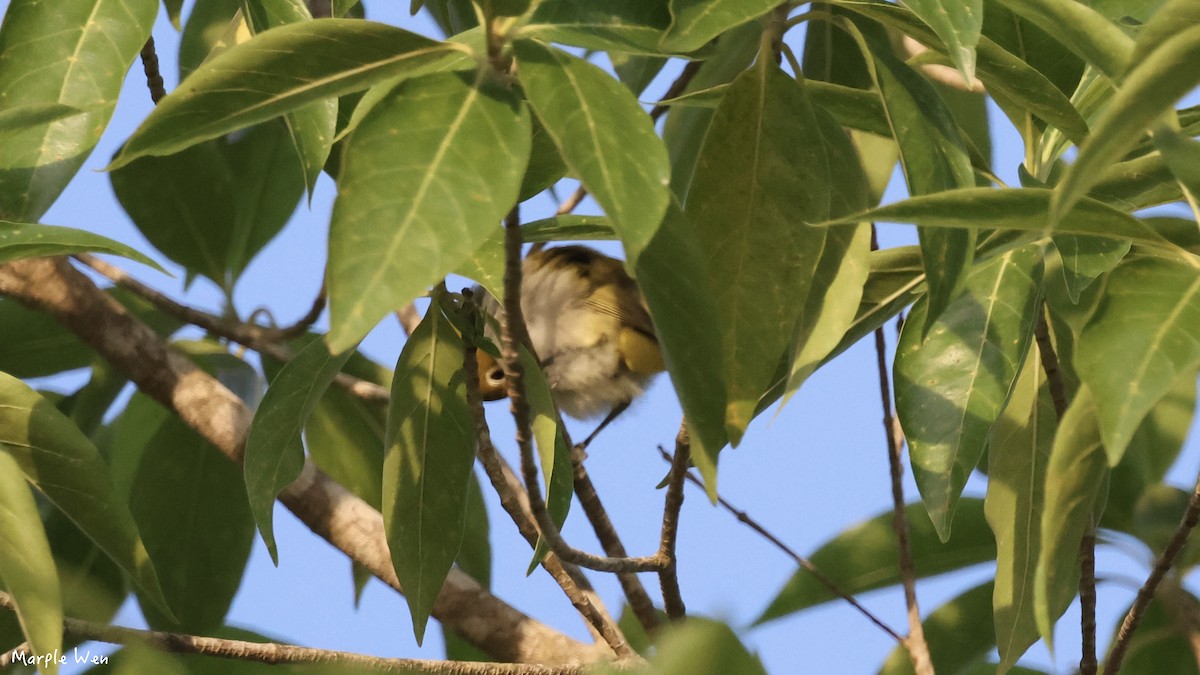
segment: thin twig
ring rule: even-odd
[[[293,324],[277,329],[275,336],[280,341],[287,341],[306,333],[319,318],[327,305],[327,294],[326,287],[323,282],[308,312]]]
[[[586,516],[606,555],[615,558],[627,558],[628,554],[591,480],[584,463],[585,454],[580,446],[576,445],[572,449],[574,491]],[[646,632],[652,634],[660,627],[658,611],[637,574],[621,572],[616,576],[632,612]]]
[[[411,335],[421,320],[420,312],[417,309],[415,303],[409,302],[395,312],[397,318],[406,335]]]
[[[145,393],[170,410],[231,461],[240,463],[253,412],[234,394],[168,344],[66,260],[58,257],[23,259],[0,265],[0,295],[6,295],[32,309],[47,312]],[[581,643],[521,612],[486,590],[458,568],[452,568],[434,605],[432,616],[498,661],[581,663],[608,656],[608,647]],[[382,515],[306,460],[299,477],[282,491],[278,499],[308,528],[397,591],[403,592],[389,554]]]
[[[275,342],[280,338],[281,331],[246,323],[234,323],[216,315],[185,305],[138,281],[121,269],[89,254],[76,254],[74,258],[115,284],[130,291],[149,302],[162,312],[181,321],[198,327],[213,335],[247,347],[278,361],[287,362],[292,358],[291,350]],[[387,388],[340,372],[334,379],[334,383],[352,395],[366,401],[387,403],[390,399],[390,393]]]
[[[928,646],[924,635],[915,585],[916,577],[909,538],[908,524],[905,515],[905,500],[903,492],[903,469],[902,465],[903,441],[898,421],[892,412],[886,353],[886,342],[882,327],[878,327],[874,332],[880,392],[893,500],[893,528],[896,534],[899,553],[899,570],[905,596],[909,629],[909,636],[902,641],[908,651],[917,675],[933,675],[934,671]],[[872,233],[872,249],[878,248],[874,227]]]
[[[1095,566],[1096,529],[1093,521],[1081,538],[1079,550],[1080,581],[1079,588],[1081,607],[1081,629],[1082,633],[1081,646],[1082,653],[1079,665],[1080,675],[1096,675],[1098,667],[1096,640],[1096,608],[1097,604]]]
[[[684,499],[683,486],[690,456],[690,440],[685,420],[681,425],[678,433],[664,502],[664,511],[661,531],[659,555],[669,562],[659,573],[660,584],[664,602],[664,612],[673,620],[680,620],[686,617],[686,607],[681,594],[677,572],[676,547],[680,515]]]
[[[152,102],[156,105],[166,94],[165,88],[155,48],[154,39],[150,36],[140,52],[145,77]]]
[[[660,100],[667,101],[680,96],[703,66],[704,61],[688,61],[678,77],[673,82]],[[657,121],[661,117],[670,109],[669,105],[659,103],[652,108],[649,114],[652,119]]]
[[[845,601],[860,612],[864,617],[899,643],[904,643],[905,638],[868,610],[851,595],[843,590],[808,559],[800,555],[755,520],[746,512],[738,508],[718,494],[718,504],[742,523],[761,536],[791,559],[799,566],[811,574],[828,590]],[[684,478],[701,490],[705,489],[703,482],[691,472],[684,473]],[[665,462],[673,463],[673,457],[660,447],[659,452]]]
[[[12,661],[13,656],[20,653],[29,653],[30,647],[28,642],[23,642],[4,652],[0,652],[0,669],[8,668]]]
[[[504,508],[531,549],[536,549],[539,535],[527,499],[523,501],[519,480],[506,469],[492,442],[480,394],[476,346],[469,339],[464,345],[463,356],[467,401],[475,431],[478,457]],[[541,565],[559,585],[571,603],[586,621],[620,658],[628,658],[636,655],[612,619],[604,612],[598,598],[583,575],[576,569],[560,560],[552,551],[541,560]],[[473,312],[474,303],[469,290],[463,293],[468,314]]]
[[[1081,675],[1094,675],[1098,670],[1096,639],[1096,612],[1097,602],[1095,566],[1096,527],[1093,519],[1082,536],[1079,547],[1079,566],[1080,570],[1079,591],[1081,610],[1081,656],[1079,667]],[[1069,405],[1060,365],[1049,329],[1045,301],[1039,303],[1035,337],[1057,418],[1060,423]]]
[[[273,665],[284,664],[335,664],[343,666],[359,666],[382,672],[435,674],[440,675],[575,675],[584,673],[583,667],[489,663],[376,657],[356,653],[296,646],[278,643],[261,643],[128,628],[66,617],[63,622],[64,634],[75,639],[125,645],[141,644],[169,652],[192,654]],[[0,590],[0,606],[15,612],[15,604],[9,594]]]
[[[1200,521],[1200,478],[1198,478],[1184,514],[1178,527],[1162,553],[1158,556],[1153,569],[1139,590],[1134,602],[1123,621],[1104,668],[1105,675],[1112,675],[1119,671],[1133,635],[1153,598],[1158,587],[1172,568],[1177,557],[1185,545],[1191,532]]]
[[[521,307],[521,255],[522,239],[518,211],[515,207],[505,219],[505,247],[506,259],[504,279],[504,312],[501,316],[501,360],[506,376],[508,397],[516,426],[516,438],[521,458],[521,471],[531,508],[542,536],[552,550],[562,559],[590,569],[608,572],[647,572],[660,570],[665,562],[659,556],[615,558],[590,554],[571,547],[565,542],[548,512],[541,490],[537,465],[534,456],[531,428],[531,412],[525,396],[523,367],[520,361],[520,345],[535,354],[525,324]]]

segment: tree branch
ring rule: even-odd
[[[1185,545],[1190,534],[1200,521],[1200,478],[1198,478],[1182,519],[1171,539],[1156,560],[1154,568],[1138,591],[1136,598],[1123,621],[1104,668],[1105,675],[1115,674],[1119,671],[1133,635],[1137,629],[1144,614],[1150,603],[1154,599],[1156,590],[1165,578]]]
[[[516,476],[505,466],[492,442],[480,392],[476,346],[469,340],[464,343],[464,372],[466,376],[467,401],[475,431],[478,457],[504,508],[531,549],[536,550],[539,536],[527,499]],[[541,565],[559,585],[571,603],[594,631],[607,643],[620,658],[637,657],[601,603],[584,576],[575,568],[562,561],[551,551],[542,558]],[[468,316],[475,315],[474,304],[469,290],[464,293]]]
[[[384,672],[442,675],[581,675],[584,669],[579,666],[560,666],[490,663],[421,659],[383,658],[342,651],[318,649],[278,643],[262,643],[129,628],[76,619],[67,617],[63,621],[64,635],[75,639],[125,645],[143,644],[168,652],[193,654],[273,665],[284,664],[331,664],[365,667]],[[15,612],[17,608],[10,595],[0,590],[0,606]],[[28,651],[27,644],[7,652],[0,658],[11,659],[13,655]]]
[[[897,537],[899,553],[899,570],[904,590],[910,635],[902,641],[908,651],[917,675],[934,675],[931,658],[923,630],[915,587],[916,578],[909,539],[908,525],[905,515],[905,504],[902,479],[903,471],[902,463],[903,447],[902,433],[897,419],[892,413],[890,388],[886,357],[886,345],[883,330],[880,326],[874,332],[881,399],[893,498],[893,528]],[[877,248],[874,235],[872,230],[872,248]]]
[[[139,53],[142,62],[148,90],[150,94],[152,102],[156,105],[166,94],[165,88],[156,52],[154,40],[151,35]]]
[[[540,487],[532,440],[530,408],[525,396],[524,371],[520,358],[520,350],[522,346],[535,355],[524,320],[521,306],[522,242],[518,211],[515,206],[505,220],[505,263],[503,312],[501,316],[501,362],[506,375],[508,396],[516,427],[516,436],[521,458],[521,470],[531,509],[542,536],[554,552],[563,560],[591,569],[613,573],[658,571],[665,563],[657,556],[634,558],[615,558],[590,554],[571,547],[565,542],[548,512]]]
[[[234,394],[170,346],[62,258],[20,260],[0,266],[0,292],[31,308],[48,312],[155,400],[177,413],[180,418],[231,460],[240,462],[252,413]],[[521,613],[483,589],[475,580],[456,568],[451,571],[433,609],[433,616],[477,647],[501,661],[579,664],[602,658],[603,654]],[[315,465],[307,461],[299,478],[281,492],[279,500],[313,531],[393,588],[401,591],[391,562],[380,513],[320,471]]]
[[[1081,539],[1079,550],[1079,564],[1080,570],[1079,591],[1081,607],[1081,658],[1079,666],[1081,675],[1094,675],[1098,670],[1096,642],[1096,607],[1097,603],[1095,565],[1096,527],[1093,519]],[[1038,316],[1035,328],[1035,337],[1057,418],[1060,423],[1068,408],[1068,400],[1060,366],[1049,329],[1046,306],[1043,300],[1038,307]]]
[[[242,345],[278,361],[287,362],[292,358],[291,350],[277,342],[287,338],[287,333],[307,319],[308,314],[295,325],[284,329],[272,329],[249,323],[236,323],[215,315],[183,304],[135,279],[122,269],[89,254],[76,254],[74,258],[117,285],[128,290],[149,302],[162,312],[185,323],[194,325],[213,335]],[[390,392],[386,388],[343,373],[338,373],[333,382],[352,395],[363,400],[384,403],[390,401]],[[317,307],[323,304],[323,288],[309,313],[321,314]]]
[[[664,509],[660,540],[659,556],[667,560],[667,565],[658,573],[664,602],[664,612],[673,620],[680,620],[686,617],[686,607],[681,594],[676,567],[676,547],[680,514],[684,499],[683,486],[690,457],[690,440],[685,420],[677,435],[675,451],[671,463],[671,468],[664,503]]]

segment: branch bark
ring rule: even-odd
[[[178,414],[181,419],[232,460],[240,463],[252,413],[234,394],[175,350],[62,258],[24,259],[0,266],[0,292],[31,308],[48,312],[138,386],[145,393]],[[579,642],[525,615],[482,588],[472,577],[453,568],[433,610],[433,616],[477,647],[499,660],[531,663],[582,664],[602,658],[606,650]],[[313,531],[396,590],[401,591],[390,560],[380,513],[307,462],[299,478],[281,493],[279,500]]]

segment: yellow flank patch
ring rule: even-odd
[[[642,375],[650,375],[664,370],[665,366],[662,353],[658,342],[653,338],[631,328],[623,327],[619,335],[619,348],[625,365],[631,373]]]

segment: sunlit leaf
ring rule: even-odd
[[[1003,411],[1031,342],[1042,273],[1042,246],[1034,244],[1010,251],[973,268],[964,293],[955,299],[925,335],[920,334],[926,302],[918,302],[906,322],[898,344],[894,370],[896,410],[909,445],[914,476],[935,526],[944,539],[949,537],[956,504],[967,479],[982,457],[990,429]]]
[[[12,0],[7,6],[0,32],[0,99],[8,105],[16,101],[21,107],[67,105],[87,112],[20,128],[2,126],[0,133],[0,218],[32,222],[39,220],[85,161],[106,127],[129,68],[146,41],[158,10],[158,0],[43,2],[36,0]]]
[[[14,260],[35,257],[43,257],[88,252],[112,254],[132,259],[164,272],[163,268],[154,261],[131,247],[103,236],[72,228],[38,224],[12,222],[0,220],[0,264]]]
[[[1122,77],[1133,51],[1133,41],[1114,23],[1087,5],[1073,0],[997,0],[1003,5],[1056,37],[1067,47],[1115,81]]]
[[[418,295],[453,269],[484,242],[515,203],[530,150],[529,113],[511,91],[486,81],[475,82],[456,74],[437,74],[401,83],[368,113],[343,146],[338,198],[335,202],[330,232],[328,280],[331,310],[331,329],[327,338],[332,350],[340,352],[359,340],[387,313]]]
[[[931,28],[946,45],[951,59],[968,83],[974,77],[975,63],[975,47],[978,43],[983,21],[983,0],[969,0],[965,2],[958,0],[910,0],[905,4]]]
[[[1109,274],[1105,293],[1098,309],[1082,332],[1076,352],[1075,365],[1081,377],[1096,393],[1095,400],[1101,432],[1110,466],[1118,462],[1138,425],[1157,401],[1169,391],[1178,376],[1195,373],[1200,362],[1200,261],[1143,256],[1127,260]]]
[[[352,19],[328,19],[284,25],[225,51],[198,68],[175,92],[163,99],[132,136],[109,168],[116,168],[144,155],[165,155],[297,109],[306,104],[367,88],[373,84],[404,76],[412,77],[445,67],[463,56],[460,47],[438,42],[387,25]]]
[[[661,42],[667,50],[686,52],[700,48],[718,35],[760,16],[778,5],[771,0],[670,0],[671,25]]]
[[[1200,70],[1193,65],[1200,61],[1200,26],[1193,26],[1172,36],[1142,61],[1134,65],[1096,123],[1091,133],[1079,149],[1079,154],[1056,188],[1051,207],[1052,220],[1063,216],[1094,185],[1104,169],[1120,158],[1135,145],[1149,127],[1180,98],[1200,84]]]
[[[650,120],[627,89],[598,67],[564,52],[530,40],[513,43],[520,74],[529,102],[567,164],[602,207],[623,242],[628,267],[636,269],[637,257],[653,236],[665,213],[670,195],[668,184],[670,173],[666,151]]]
[[[697,163],[686,209],[707,262],[724,341],[727,399],[725,421],[730,440],[736,445],[751,418],[760,397],[770,384],[780,357],[791,339],[796,326],[796,312],[785,303],[762,302],[766,297],[808,297],[822,256],[844,257],[850,240],[803,225],[859,208],[866,203],[865,182],[855,152],[844,132],[826,113],[813,107],[802,86],[771,64],[761,64],[737,77],[717,109]]]
[[[659,54],[659,40],[670,21],[667,0],[606,0],[602,2],[579,2],[575,0],[542,0],[520,33],[521,37],[541,39],[547,42],[557,42],[596,50],[625,52],[636,54]]]
[[[1004,411],[991,430],[988,441],[988,482],[985,510],[988,522],[996,538],[997,562],[992,609],[995,640],[1003,668],[1012,666],[1039,637],[1033,610],[1034,574],[1040,550],[1040,520],[1044,499],[1046,469],[1057,425],[1057,420],[1039,353],[1035,348],[1027,358]]]
[[[1085,197],[1058,221],[1051,221],[1047,215],[1053,192],[1043,188],[1013,188],[1007,189],[967,188],[911,198],[874,209],[832,220],[821,225],[843,225],[867,220],[911,223],[928,227],[945,227],[1003,229],[1048,234],[1092,235],[1120,239],[1131,239],[1140,244],[1172,250],[1178,248],[1146,221],[1140,220],[1097,201]]]
[[[166,607],[155,571],[130,512],[116,490],[108,466],[95,447],[71,421],[24,383],[4,373],[0,373],[0,440],[30,482],[71,519],[111,557],[159,607]]]
[[[6,444],[0,443],[0,539],[6,544],[0,548],[0,578],[6,591],[11,595],[22,631],[29,644],[29,652],[35,655],[58,654],[63,638],[63,611],[60,585],[55,564],[36,504],[22,474],[22,468],[8,452]],[[58,660],[52,660],[40,671],[53,675],[58,671]]]
[[[1053,626],[1077,594],[1079,575],[1078,554],[1082,537],[1096,523],[1096,503],[1102,497],[1108,471],[1100,438],[1093,396],[1085,386],[1078,393],[1061,420],[1054,441],[1046,473],[1046,486],[1041,521],[1040,548],[1034,582],[1034,612],[1039,633],[1049,646],[1053,647]]]

